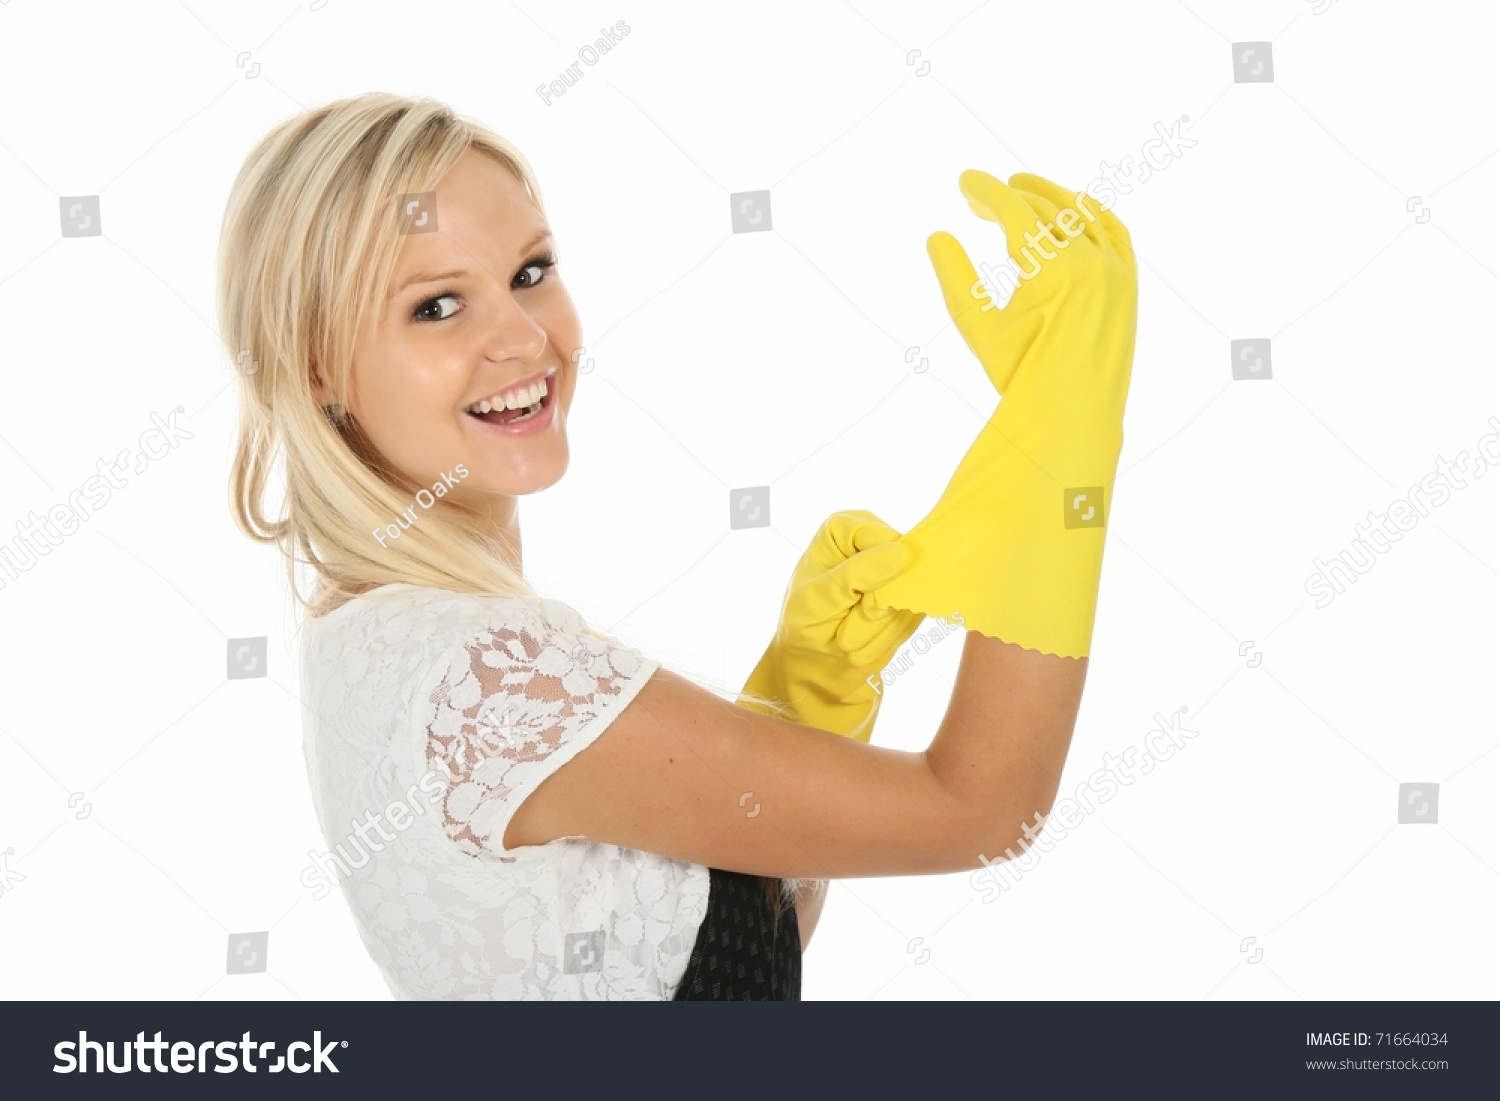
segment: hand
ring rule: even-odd
[[[941,616],[960,609],[967,628],[1041,652],[1076,658],[1089,655],[1108,514],[1123,435],[1123,412],[1131,373],[1136,329],[1137,294],[1133,246],[1123,223],[1085,194],[1074,195],[1037,175],[1017,174],[1007,184],[972,169],[960,175],[960,186],[974,213],[999,224],[1023,276],[1006,306],[995,309],[961,245],[948,233],[933,233],[927,247],[951,317],[1003,400],[961,462],[936,506],[902,540],[917,553],[913,565],[881,590],[882,599],[895,607]]]
[[[941,230],[930,236],[927,247],[949,312],[966,343],[1002,396],[1022,362],[1051,362],[1053,376],[1089,371],[1092,364],[1079,362],[1072,353],[1089,348],[1100,353],[1090,377],[1110,379],[1115,385],[1075,396],[1123,400],[1133,348],[1133,329],[1127,334],[1119,322],[1124,316],[1134,320],[1136,300],[1135,260],[1130,235],[1119,218],[1085,193],[1074,193],[1030,172],[1014,174],[1008,186],[987,173],[971,169],[960,175],[960,187],[974,213],[1001,226],[1009,255],[1022,271],[1014,292],[1003,309],[994,305],[960,243]],[[1062,221],[1073,233],[1056,228]]]
[[[921,623],[924,615],[885,606],[877,590],[909,564],[913,551],[900,541],[900,533],[867,511],[845,511],[829,516],[794,569],[775,636],[742,690],[775,700],[791,708],[798,722],[867,742],[871,737],[882,696],[866,679],[879,673]]]

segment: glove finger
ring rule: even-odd
[[[817,624],[843,619],[863,598],[864,594],[886,583],[906,569],[915,553],[910,545],[900,541],[890,541],[859,551],[833,567],[814,576],[801,586],[794,595],[796,603],[796,621],[800,623]]]
[[[909,608],[888,604],[881,587],[863,593],[859,606],[862,613],[866,618],[872,621],[894,614],[916,614],[919,619],[924,618],[926,613],[915,613]]]
[[[850,607],[867,593],[885,584],[908,568],[916,553],[909,543],[901,540],[899,532],[894,538],[864,546],[832,572],[837,573],[841,583],[847,586],[851,596]]]
[[[1108,255],[1117,256],[1121,248],[1116,244],[1111,232],[1099,225],[1090,226],[1081,216],[1077,216],[1077,208],[1067,204],[1060,206],[1046,196],[1036,195],[1023,191],[1029,201],[1034,204],[1050,227],[1049,240],[1054,243],[1054,247],[1064,247],[1076,240],[1078,235],[1088,237],[1089,243],[1102,250]],[[1063,209],[1071,209],[1076,216],[1072,219],[1076,235],[1071,238],[1057,225]],[[1093,237],[1089,237],[1089,231],[1103,239],[1102,244]],[[1088,228],[1079,230],[1080,226]]]
[[[1049,193],[1049,188],[1055,189],[1067,197],[1066,191],[1044,178],[1028,173],[1018,173],[1011,177],[1012,183],[1029,191],[1033,191],[1054,199],[1060,206],[1069,203],[1087,205],[1095,214],[1115,252],[1124,260],[1134,266],[1133,244],[1129,233],[1117,215],[1083,192],[1061,199]]]
[[[1122,258],[1134,268],[1135,258],[1131,236],[1121,220],[1111,210],[1101,210],[1101,221],[1108,229],[1111,234],[1116,250],[1122,253]]]
[[[891,620],[895,618],[892,614],[884,613],[872,619],[860,604],[852,608],[840,622],[834,632],[833,641],[837,649],[848,655],[863,653],[880,648],[891,628]]]
[[[1054,212],[1046,216],[1056,225],[1056,214],[1064,209],[1073,209],[1078,216],[1077,222],[1083,226],[1083,232],[1097,247],[1112,248],[1112,242],[1106,230],[1100,223],[1100,208],[1097,200],[1083,192],[1071,193],[1059,185],[1043,177],[1030,173],[1016,173],[1009,178],[1010,185],[1023,191],[1031,202],[1038,198],[1047,199]],[[1063,230],[1057,230],[1060,234],[1067,236]]]
[[[1039,220],[1037,211],[1021,194],[988,173],[969,168],[960,175],[960,188],[975,213],[999,224],[1005,235],[1008,253],[1024,271],[1027,266],[1021,255],[1027,233],[1037,229]]]
[[[818,530],[803,560],[822,570],[832,569],[864,547],[877,543],[899,539],[901,534],[867,510],[843,510],[828,517]]]
[[[1034,230],[1035,236],[1039,243],[1047,243],[1059,252],[1066,249],[1071,239],[1056,227],[1056,220],[1060,211],[1058,205],[1046,197],[1032,193],[1020,188],[1012,188],[1020,195],[1036,210],[1039,218],[1039,227]]]
[[[865,544],[876,541],[861,534],[867,527],[876,531],[895,531],[875,514],[858,508],[846,508],[823,520],[802,558],[804,562],[822,570],[829,570],[858,550],[862,540]],[[901,538],[898,533],[885,538]]]
[[[900,541],[903,534],[870,512],[855,510],[837,514],[827,526],[828,542],[820,551],[826,569],[832,569],[868,550]],[[887,551],[873,559],[866,559],[866,565],[858,571],[883,568],[878,563],[888,562],[892,577],[904,567],[904,561],[896,562],[900,555]],[[884,583],[882,578],[875,583]]]
[[[1025,342],[1009,339],[1010,323],[1015,314],[1008,306],[1000,309],[979,277],[962,245],[950,234],[939,230],[928,237],[927,244],[929,258],[937,277],[948,312],[968,348],[980,362],[997,392],[1003,394],[1019,362]]]
[[[1129,232],[1122,221],[1112,210],[1098,205],[1100,223],[1106,228],[1116,249],[1124,260],[1134,266],[1134,258],[1133,243]]]
[[[864,668],[884,668],[899,648],[918,628],[925,618],[924,614],[903,610],[883,609],[873,616],[862,604],[850,612],[835,634],[835,642],[854,665]]]
[[[865,550],[882,543],[893,542],[901,538],[902,533],[869,511],[863,510],[850,510],[840,515],[853,518],[854,522],[848,524],[846,528],[849,538],[843,546],[852,547],[854,552]]]

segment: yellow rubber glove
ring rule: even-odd
[[[872,592],[909,565],[913,552],[900,541],[900,533],[867,511],[850,510],[829,516],[796,566],[788,586],[777,632],[742,690],[788,705],[800,723],[868,742],[873,731],[882,696],[866,679],[888,665],[895,653],[923,621],[922,614],[893,609],[878,603]],[[741,704],[759,712],[765,709],[741,700]]]
[[[892,607],[945,616],[958,608],[968,629],[1047,654],[1086,658],[1092,637],[1108,514],[1123,435],[1122,420],[1133,360],[1137,306],[1136,266],[1129,234],[1113,213],[1036,175],[1016,174],[1007,185],[986,173],[968,169],[958,180],[973,212],[999,224],[1024,277],[1004,308],[994,307],[961,245],[949,234],[937,231],[927,241],[928,252],[957,328],[1003,399],[962,460],[936,506],[901,540],[915,551],[913,566],[881,588],[878,597]]]

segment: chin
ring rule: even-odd
[[[480,493],[516,497],[537,493],[557,484],[566,472],[568,465],[567,456],[565,452],[560,461],[537,466],[520,473],[513,469],[490,471],[475,471],[478,479],[471,479],[469,489]]]

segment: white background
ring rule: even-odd
[[[527,572],[541,588],[680,671],[733,693],[765,646],[791,566],[821,520],[836,509],[868,508],[904,531],[924,514],[993,407],[995,394],[947,318],[923,245],[941,227],[992,264],[1004,255],[998,228],[970,214],[955,182],[961,170],[1032,171],[1079,188],[1185,114],[1194,146],[1119,201],[1141,269],[1139,338],[1087,689],[1062,794],[1181,706],[1199,737],[1063,835],[1018,884],[988,904],[965,875],[837,881],[804,966],[807,999],[1493,998],[1500,977],[1495,614],[1500,583],[1496,477],[1456,492],[1324,609],[1303,590],[1313,560],[1349,547],[1358,522],[1485,435],[1500,406],[1494,327],[1500,272],[1494,10],[1480,3],[1276,2],[1012,3],[515,4],[9,3],[0,6],[0,349],[0,541],[32,510],[46,512],[176,405],[193,438],[131,478],[77,533],[0,590],[4,683],[0,703],[0,996],[12,998],[388,998],[339,892],[315,902],[298,877],[319,836],[303,771],[293,615],[278,559],[231,526],[226,486],[236,400],[213,314],[212,258],[229,183],[256,138],[288,114],[367,89],[437,96],[518,142],[537,170],[596,370],[582,378],[571,420],[572,466],[560,485],[523,503]],[[954,633],[891,688],[876,743],[920,749],[941,718],[963,643]],[[535,92],[620,19],[632,32],[550,107]],[[226,639],[269,635],[269,677],[225,681]],[[729,531],[729,489],[770,484],[772,527]],[[731,234],[729,194],[770,188],[773,232]],[[270,930],[267,973],[224,975],[229,934]],[[103,236],[62,239],[59,197],[100,195]],[[1273,379],[1232,382],[1230,339],[1271,339]],[[1232,43],[1273,41],[1275,83],[1233,83]],[[1398,784],[1440,785],[1437,824],[1397,825]]]

